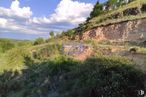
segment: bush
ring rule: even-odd
[[[17,43],[17,47],[29,47],[33,45],[34,44],[30,41],[20,41],[18,42]]]
[[[91,58],[87,60],[84,62],[78,62],[66,57],[59,57],[59,58],[38,64],[33,63],[33,65],[31,64],[27,65],[27,69],[24,69],[21,74],[10,72],[6,72],[6,71],[2,74],[0,76],[0,96],[5,97],[52,97],[53,93],[56,97],[111,97],[139,97],[136,91],[141,89],[145,91],[144,80],[145,74],[141,72],[137,69],[130,63],[124,60],[126,59],[112,58]],[[27,60],[25,61],[28,61],[28,57]]]
[[[66,80],[61,83],[61,92],[64,96],[61,97],[65,97],[107,97],[138,97],[137,94],[139,94],[135,91],[140,90],[145,90],[144,85],[144,75],[140,71],[129,65],[124,62],[118,62],[118,60],[108,59],[99,59],[93,58],[89,59],[76,70],[78,71],[73,71],[65,75]]]
[[[51,57],[56,56],[61,54],[61,48],[62,46],[58,44],[54,44],[50,45],[45,46],[47,47],[42,48],[38,51],[33,53],[33,57],[36,59],[42,60],[47,59]]]
[[[44,39],[43,38],[39,38],[35,40],[34,45],[37,45],[45,43]]]
[[[27,49],[19,48],[14,48],[8,51],[3,55],[2,55],[0,59],[1,59],[0,69],[0,73],[4,71],[5,70],[13,70],[11,71],[16,70],[20,70],[25,67],[24,64],[24,57],[26,56],[30,56],[30,54],[28,50]]]
[[[103,4],[101,4],[98,2],[97,2],[93,9],[93,10],[90,14],[90,18],[91,18],[101,15],[103,12]]]
[[[0,39],[0,52],[4,52],[3,53],[6,51],[11,49],[15,47],[15,45],[11,40],[5,39]]]
[[[53,31],[52,31],[49,33],[51,38],[55,38],[53,37],[55,36]]]
[[[131,47],[129,50],[130,53],[136,53],[137,52],[137,48]]]

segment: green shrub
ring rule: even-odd
[[[42,38],[37,38],[34,43],[34,45],[37,45],[45,43],[44,39]]]
[[[4,52],[11,49],[15,47],[15,45],[11,40],[5,39],[0,39],[0,52]]]
[[[1,65],[0,63],[0,72],[3,72],[5,70],[22,70],[20,69],[24,68],[24,57],[29,56],[30,56],[29,51],[26,50],[28,49],[19,48],[15,48],[13,49],[12,49],[8,51],[7,50],[7,54],[6,52],[2,57],[2,61],[1,59],[2,63]]]
[[[42,60],[47,59],[51,57],[56,56],[61,54],[61,47],[63,47],[59,44],[50,44],[52,45],[48,45],[43,48],[42,48],[36,52],[33,53],[33,57],[36,59]]]
[[[137,53],[137,48],[133,47],[132,46],[129,50],[130,53]]]
[[[50,95],[57,95],[54,97],[103,97],[101,96],[108,97],[137,97],[139,96],[135,95],[136,91],[140,89],[145,90],[144,81],[145,74],[141,72],[137,69],[130,63],[124,59],[120,58],[92,58],[88,59],[84,62],[78,62],[66,57],[60,57],[53,60],[46,62],[36,64],[36,63],[26,65],[27,69],[22,70],[22,73],[20,74],[16,72],[10,72],[6,71],[2,74],[0,76],[0,96],[5,97],[53,97]],[[31,60],[27,58],[27,62]]]
[[[101,4],[98,2],[97,2],[93,9],[93,10],[90,14],[90,18],[92,18],[100,15],[104,12],[103,9],[103,4]]]
[[[49,33],[51,38],[55,38],[53,37],[55,36],[53,31],[52,31]]]
[[[144,77],[143,73],[136,69],[132,66],[127,64],[125,64],[124,59],[122,63],[117,60],[101,58],[92,58],[88,60],[84,63],[85,64],[80,65],[79,69],[76,70],[78,71],[73,71],[67,74],[66,74],[65,78],[66,78],[61,84],[61,90],[60,90],[63,96],[62,97],[105,97],[138,97],[137,94],[136,90],[141,90],[139,89],[145,90],[144,83]]]
[[[17,47],[29,47],[33,45],[31,41],[20,41],[16,43]]]

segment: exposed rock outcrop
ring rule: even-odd
[[[102,40],[112,40],[119,41],[117,40],[122,41],[137,41],[146,40],[146,19],[138,19],[140,20],[127,21],[119,23],[113,24],[110,25],[97,27],[93,29],[87,31],[83,33],[82,38],[84,40],[91,39],[99,41]]]

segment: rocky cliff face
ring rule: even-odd
[[[127,21],[123,22],[109,25],[105,26],[96,27],[96,28],[90,30],[83,33],[82,38],[84,40],[91,39],[99,41],[102,40],[108,40],[123,41],[135,41],[146,40],[146,19],[139,19],[141,20]]]

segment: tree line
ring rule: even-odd
[[[117,8],[121,6],[129,3],[134,1],[136,0],[108,0],[108,1],[104,3],[100,3],[99,0],[98,0],[94,7],[92,12],[90,13],[90,17],[86,20],[88,20],[92,18],[100,15],[104,13],[105,12],[116,9]]]

